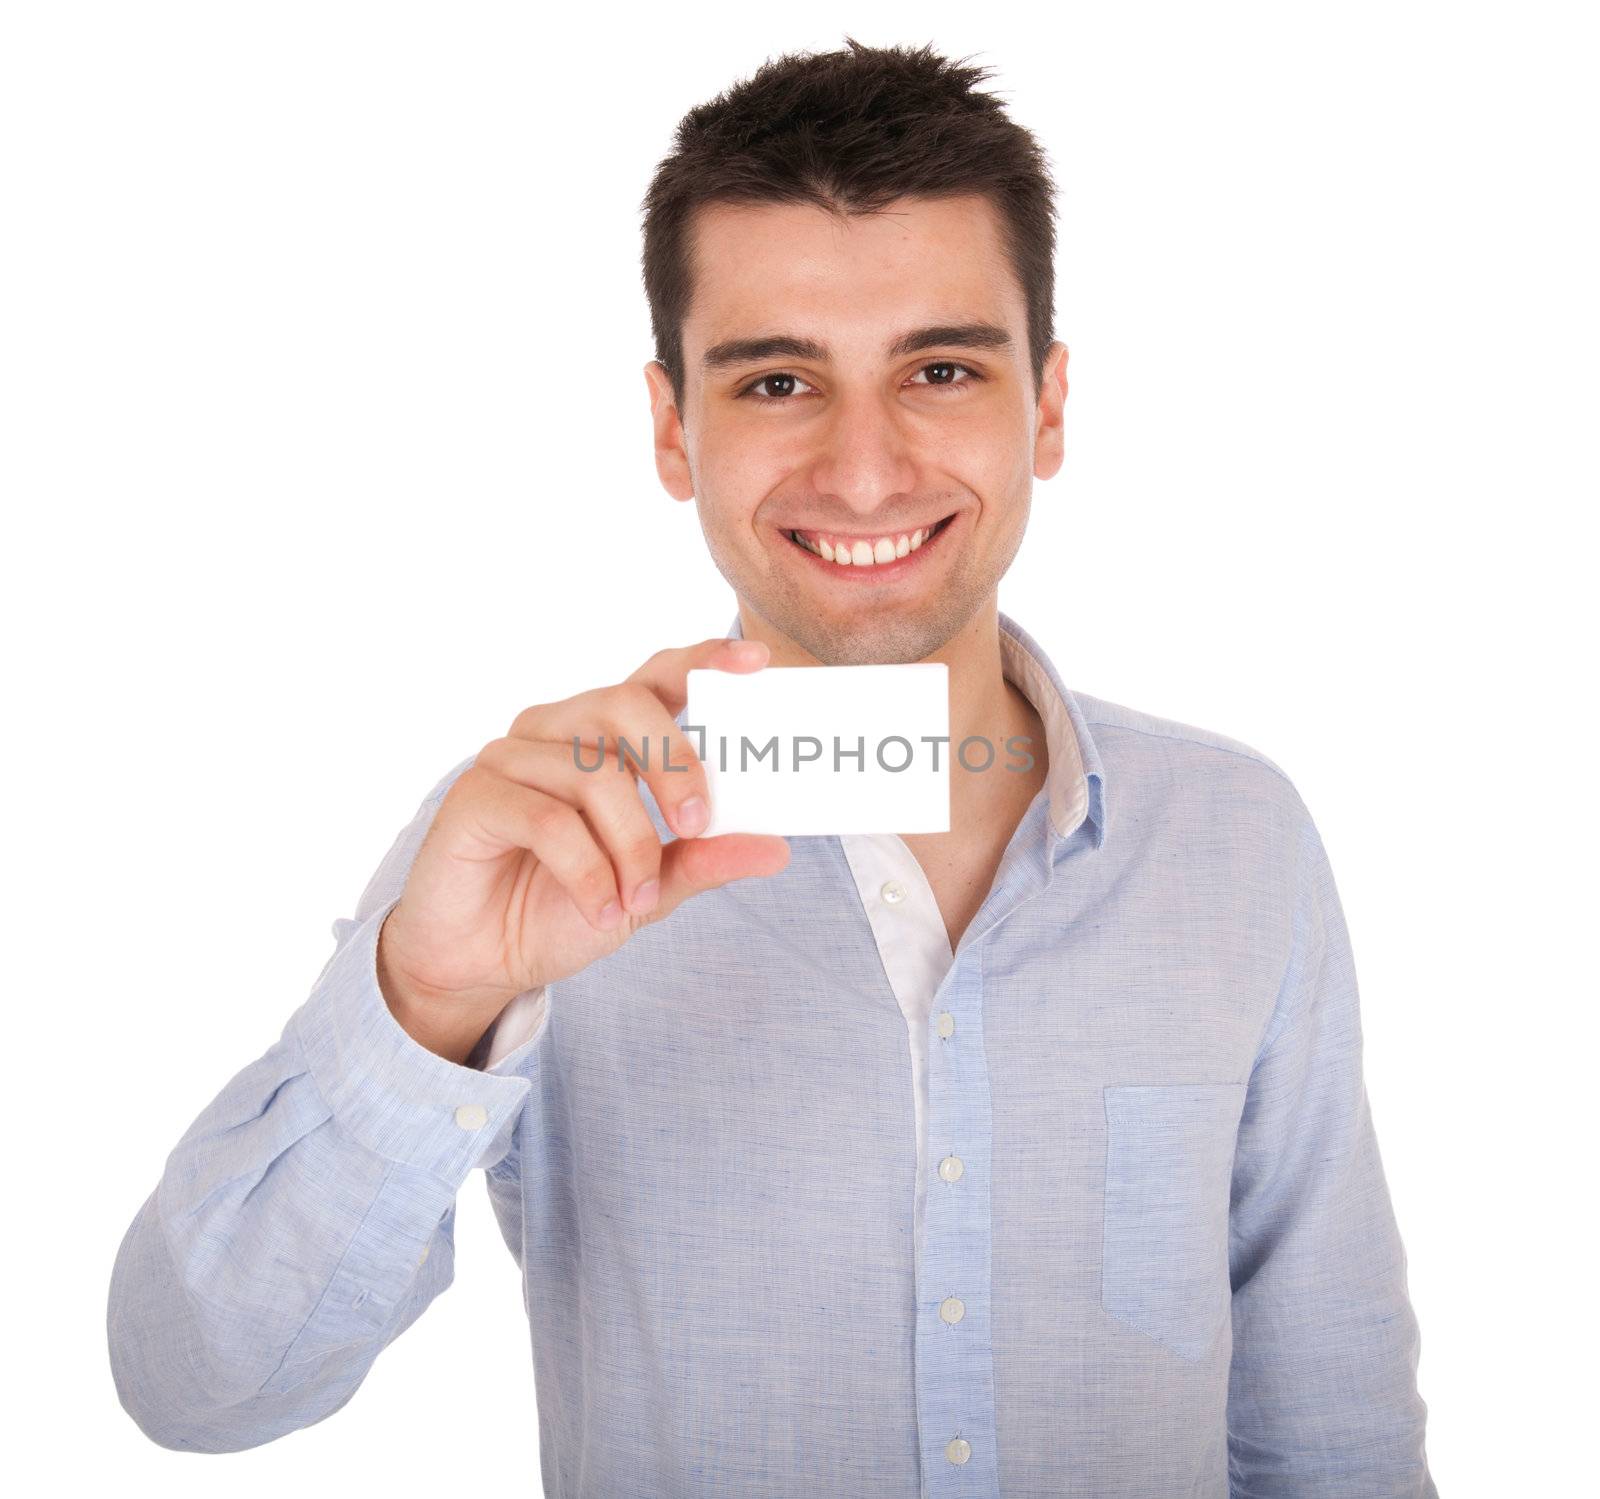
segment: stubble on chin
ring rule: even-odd
[[[819,613],[814,601],[791,589],[771,586],[763,592],[744,590],[740,595],[755,612],[823,665],[904,664],[920,662],[935,654],[969,622],[982,599],[970,596],[967,589],[948,589],[908,610],[872,605],[863,591],[860,619],[834,619]]]

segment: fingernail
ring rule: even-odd
[[[700,796],[694,796],[687,799],[679,806],[677,817],[680,832],[686,835],[692,835],[701,831],[706,825],[708,818],[707,803]]]
[[[617,901],[614,899],[607,902],[599,914],[599,924],[602,929],[609,930],[615,927],[621,918],[621,908]]]
[[[629,910],[636,914],[641,914],[654,908],[659,895],[659,882],[655,878],[638,885],[629,904]]]

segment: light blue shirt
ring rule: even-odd
[[[121,1403],[151,1440],[177,1450],[249,1449],[325,1418],[351,1399],[376,1357],[452,1283],[455,1197],[476,1166],[519,1267],[533,1335],[543,1492],[553,1496],[828,1496],[833,1499],[1437,1498],[1425,1458],[1417,1324],[1364,1084],[1357,976],[1333,875],[1309,811],[1282,770],[1247,744],[1068,690],[1037,643],[1002,613],[1006,669],[1045,721],[1050,777],[1014,830],[991,889],[910,1028],[867,887],[838,837],[794,837],[786,870],[698,895],[583,972],[540,992],[533,1024],[487,1036],[476,1065],[456,1065],[416,1044],[393,1019],[375,979],[376,936],[458,766],[434,788],[374,874],[317,982],[274,1046],[231,1079],[177,1144],[118,1249],[107,1312],[111,1363]],[[641,781],[659,836],[672,836]]]

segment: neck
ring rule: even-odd
[[[958,840],[1003,826],[1008,834],[1044,782],[1048,758],[1042,721],[1023,692],[1004,677],[997,610],[993,597],[955,638],[929,659],[946,661],[950,675],[951,832]],[[975,768],[965,769],[958,749],[968,737],[974,738],[965,758]],[[1034,758],[1028,771],[1013,769],[1025,753]],[[1022,740],[1009,749],[1007,740]]]
[[[941,753],[947,756],[951,778],[951,833],[943,836],[961,840],[977,829],[991,828],[1001,818],[1010,829],[1044,782],[1049,761],[1042,722],[1025,695],[1004,677],[996,598],[994,594],[955,635],[922,661],[944,663],[949,671],[950,741]],[[760,639],[768,645],[773,665],[815,665],[821,663],[740,600],[740,628],[745,639]],[[973,738],[965,757],[975,769],[966,770],[957,751],[967,738]],[[1034,758],[1028,771],[1013,769],[1026,753]],[[1019,735],[1025,742],[1008,749],[1007,740]]]

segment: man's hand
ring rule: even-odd
[[[698,839],[709,818],[705,769],[674,719],[686,703],[688,669],[759,670],[770,657],[764,642],[715,639],[655,654],[623,682],[522,711],[506,735],[487,744],[447,791],[378,940],[378,974],[387,1003],[404,1028],[427,1047],[458,1062],[516,994],[570,976],[621,947],[635,931],[668,915],[690,896],[742,878],[779,873],[788,864],[788,842],[771,835],[734,834]],[[642,776],[677,838],[663,845],[638,792]],[[619,737],[641,755],[650,743],[649,770],[619,759]],[[573,750],[576,735],[586,764],[595,763],[603,734],[606,759],[598,769],[581,770]],[[670,746],[671,771],[663,769],[662,741]]]

